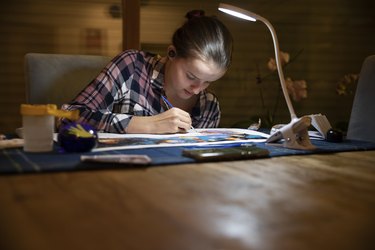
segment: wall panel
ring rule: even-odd
[[[29,52],[75,54],[94,54],[115,56],[122,49],[122,28],[121,18],[113,18],[109,12],[109,7],[114,4],[120,5],[122,0],[58,0],[16,0],[14,1],[1,1],[0,6],[0,75],[0,133],[11,133],[16,128],[21,126],[21,118],[19,114],[19,105],[25,102],[24,63],[23,59],[25,54]]]

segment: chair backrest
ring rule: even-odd
[[[55,104],[59,107],[63,104],[72,100],[90,81],[94,79],[110,60],[110,57],[89,55],[46,54],[38,53],[29,53],[25,55],[26,91],[26,101],[31,104]]]
[[[366,58],[362,66],[353,103],[349,124],[348,128],[347,139],[370,141],[375,142],[375,54]]]

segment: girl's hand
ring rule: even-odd
[[[152,116],[133,116],[128,125],[126,129],[126,133],[154,133],[158,134],[171,133],[185,132],[191,128],[191,119],[190,114],[178,108],[171,108],[165,112]]]

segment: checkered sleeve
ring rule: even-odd
[[[128,110],[132,102],[136,102],[140,95],[130,95],[131,90],[137,82],[136,75],[143,75],[134,72],[145,71],[142,62],[137,62],[140,56],[137,51],[126,51],[115,57],[85,89],[81,91],[73,101],[66,105],[63,105],[63,109],[70,110],[80,110],[80,116],[78,122],[87,123],[95,127],[98,131],[116,133],[124,133],[133,115],[132,113],[122,112],[120,111]]]

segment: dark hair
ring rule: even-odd
[[[185,17],[188,19],[173,35],[172,42],[176,50],[177,56],[184,58],[191,58],[189,57],[198,58],[207,61],[211,60],[217,64],[220,68],[228,68],[231,61],[233,42],[232,36],[229,31],[221,21],[214,17],[205,16],[203,10],[194,10],[187,13]]]

